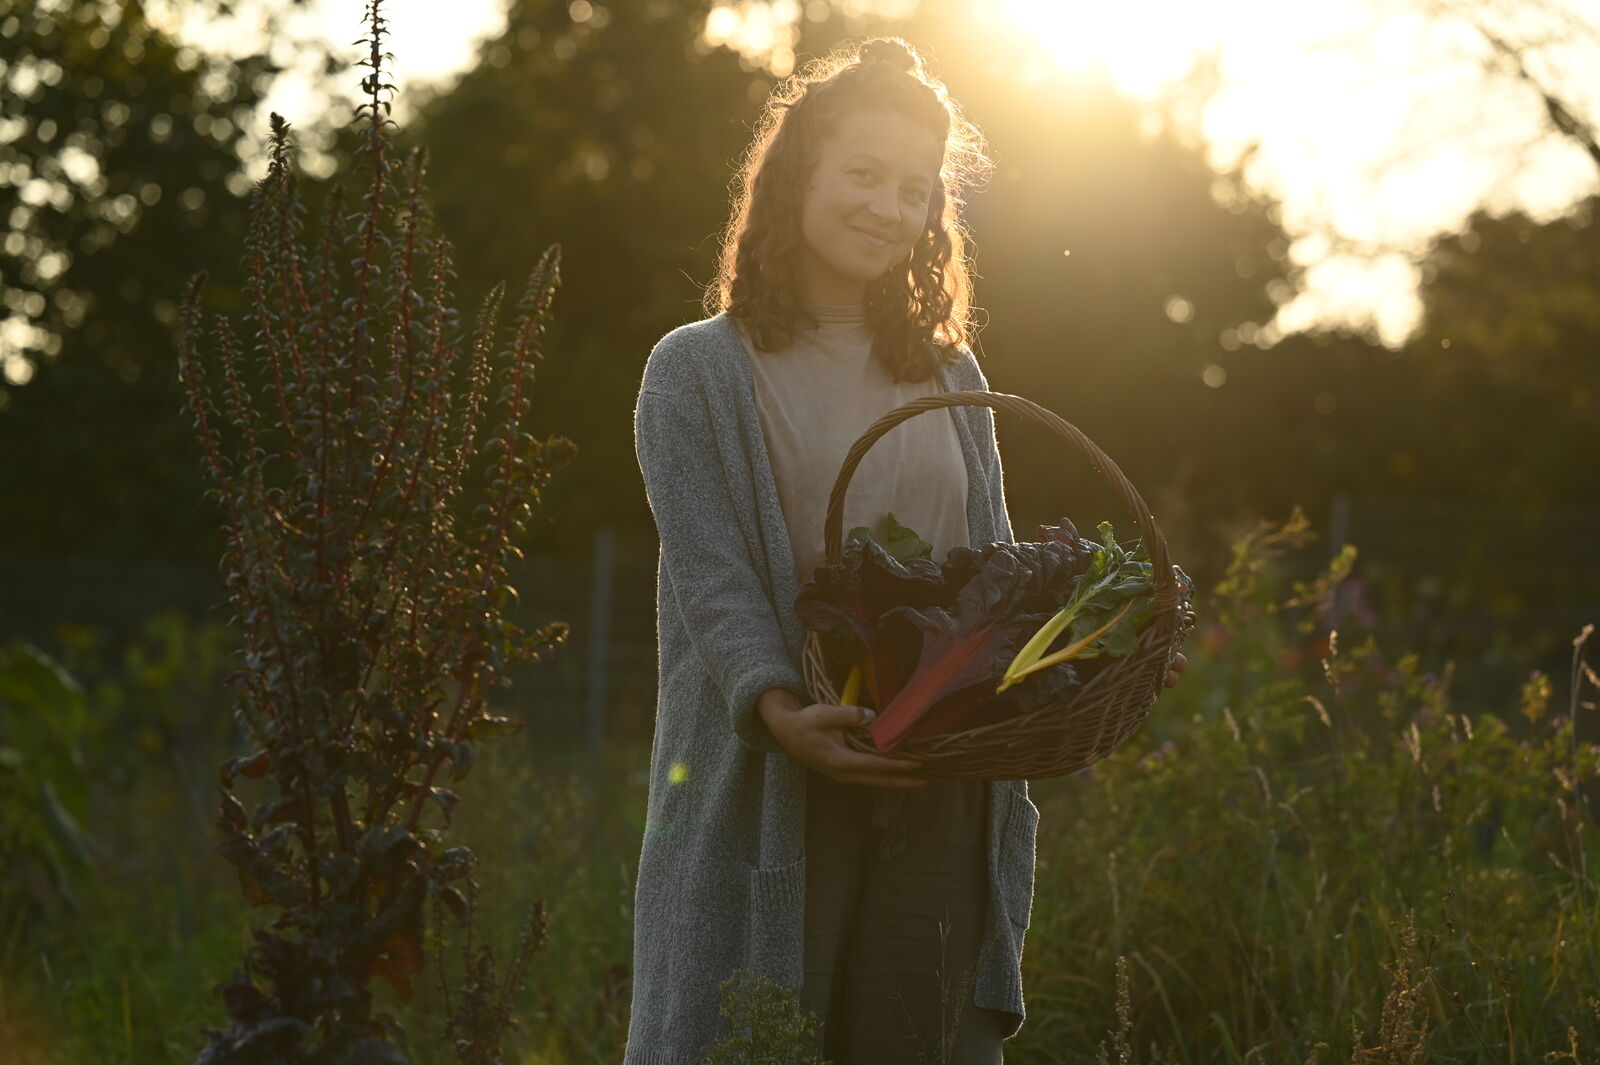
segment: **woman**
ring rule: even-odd
[[[670,332],[649,355],[636,408],[636,448],[662,545],[658,571],[659,695],[646,826],[636,887],[634,996],[626,1065],[693,1065],[719,1033],[719,984],[739,968],[789,986],[822,1023],[815,1048],[838,1065],[1001,1062],[1001,1044],[1024,1020],[1019,960],[1031,905],[1037,813],[1023,781],[926,783],[907,775],[915,763],[851,751],[843,731],[871,720],[867,709],[809,703],[800,662],[805,633],[792,608],[800,586],[823,561],[822,526],[828,495],[846,449],[879,414],[930,391],[988,389],[969,348],[970,294],[960,195],[987,166],[979,135],[905,42],[887,38],[818,61],[774,91],[745,162],[706,319]],[[855,473],[845,504],[845,528],[865,524],[881,535],[889,512],[930,542],[938,559],[951,547],[1011,539],[990,409],[962,407],[918,415],[879,439]]]

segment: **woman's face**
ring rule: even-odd
[[[883,109],[861,109],[846,113],[820,146],[820,156],[803,196],[801,224],[803,241],[802,279],[807,303],[854,305],[863,303],[865,286],[904,261],[927,227],[930,199],[942,165],[943,143],[936,133],[896,112]]]

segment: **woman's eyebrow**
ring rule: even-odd
[[[860,151],[846,157],[845,161],[846,165],[860,161],[865,161],[884,170],[888,168],[882,159],[868,152]],[[928,174],[920,172],[912,175],[913,178],[922,180],[931,185],[933,180]]]

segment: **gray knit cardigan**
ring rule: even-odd
[[[755,405],[753,379],[742,342],[725,315],[675,328],[654,347],[646,363],[635,412],[635,447],[661,544],[658,565],[658,696],[644,834],[635,888],[633,996],[625,1065],[696,1065],[721,1032],[719,983],[738,969],[765,976],[798,992],[803,981],[806,769],[777,743],[754,708],[766,688],[785,687],[809,701],[801,668],[804,632],[792,608],[798,593],[787,530]],[[990,785],[989,900],[974,1002],[1012,1015],[1012,1035],[1024,1018],[1020,960],[1032,899],[1038,814],[1022,779]],[[1012,539],[990,408],[952,407],[969,478],[967,509],[971,545]],[[944,391],[988,389],[971,351],[963,349],[960,364],[938,369]]]

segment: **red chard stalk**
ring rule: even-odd
[[[1061,553],[1048,544],[991,544],[981,569],[960,590],[951,609],[898,607],[887,612],[889,617],[903,617],[922,631],[922,648],[915,670],[870,727],[876,743],[884,751],[892,750],[937,702],[968,687],[983,684],[1003,672],[1019,646],[1049,618],[1048,612],[1021,612],[1036,602],[1059,566]]]
[[[879,712],[870,729],[877,747],[886,752],[911,739],[963,731],[1012,716],[1068,703],[1106,659],[1131,654],[1154,613],[1152,570],[1141,545],[1121,546],[1108,523],[1099,525],[1101,544],[1082,539],[1068,520],[1038,527],[1037,541],[952,548],[942,566],[931,561],[931,546],[888,515],[889,544],[874,543],[866,526],[853,529],[838,565],[818,568],[796,600],[796,612],[808,628],[824,637],[825,661],[853,663],[843,701],[859,698]]]

